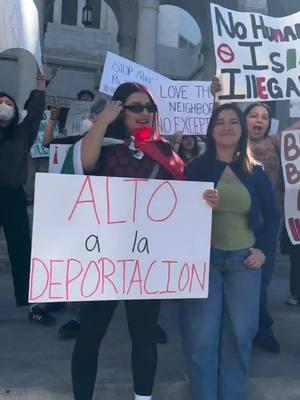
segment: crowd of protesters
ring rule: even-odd
[[[280,162],[280,134],[269,136],[271,113],[267,103],[251,103],[244,112],[234,104],[216,105],[210,120],[203,150],[203,139],[175,133],[172,144],[160,134],[157,122],[158,107],[148,88],[133,82],[127,82],[117,88],[111,100],[95,99],[94,93],[86,89],[78,93],[77,100],[94,102],[77,135],[54,137],[54,130],[59,122],[59,104],[53,104],[43,141],[43,145],[60,144],[71,145],[61,172],[72,173],[81,170],[90,175],[213,182],[215,189],[204,192],[204,198],[213,210],[211,260],[208,299],[180,300],[178,304],[180,329],[190,384],[192,400],[245,400],[248,373],[252,343],[272,353],[280,353],[280,344],[274,336],[272,318],[268,310],[267,296],[275,261],[275,253],[278,242],[280,219],[283,207],[283,184]],[[34,173],[46,169],[37,165],[30,179],[28,174],[28,162],[30,151],[38,132],[45,108],[46,77],[38,71],[36,85],[24,107],[27,111],[26,117],[20,122],[19,110],[14,99],[8,93],[0,92],[0,192],[1,196],[0,225],[5,233],[13,278],[16,305],[28,307],[28,319],[40,325],[54,325],[56,320],[52,313],[67,305],[62,303],[44,305],[28,304],[28,288],[30,265],[31,235],[26,206],[33,201],[32,189],[27,199],[23,187],[30,180],[29,186],[33,188],[32,179]],[[62,338],[76,338],[72,361],[73,394],[75,400],[92,400],[96,380],[98,352],[119,301],[100,301],[69,304],[70,318],[58,329]],[[151,400],[157,364],[157,343],[167,343],[167,335],[159,324],[160,300],[131,300],[125,302],[127,319],[132,346],[132,366],[135,400]],[[281,235],[281,249],[290,256],[291,266],[289,304],[298,304],[300,299],[299,246],[292,246],[283,227]],[[70,166],[70,155],[75,148],[80,157]],[[220,89],[219,80],[214,80],[211,88],[213,95]],[[292,128],[300,128],[298,121]],[[127,162],[118,165],[118,159]],[[109,146],[103,144],[109,138]],[[109,162],[114,157],[115,164]]]

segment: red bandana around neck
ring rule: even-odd
[[[161,136],[156,133],[154,136],[153,129],[148,127],[143,127],[133,130],[132,135],[135,139],[135,144],[136,148],[140,150],[145,154],[154,160],[160,165],[168,171],[174,179],[179,180],[185,180],[184,171],[184,163],[178,155],[172,151],[169,155],[164,154],[157,144],[158,141],[163,142],[167,142]]]

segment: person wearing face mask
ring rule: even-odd
[[[173,152],[169,143],[160,136],[157,126],[157,105],[146,87],[137,83],[127,82],[119,86],[116,90],[111,101],[97,117],[93,127],[83,139],[75,144],[68,152],[62,172],[103,176],[136,178],[169,179],[184,179],[183,169],[184,165],[181,159]],[[115,301],[103,301],[83,302],[80,306],[80,317],[81,323],[79,335],[75,345],[72,360],[72,375],[74,400],[92,400],[97,371],[98,354],[100,346],[119,302]],[[160,300],[133,300],[125,302],[127,319],[132,345],[132,367],[134,386],[134,400],[151,400],[157,362],[157,350],[155,340],[155,328],[157,324],[160,306]],[[216,200],[216,191],[210,190],[205,193],[205,200],[212,205]]]
[[[102,111],[106,104],[106,100],[100,99],[95,101],[90,110],[89,116],[81,121],[80,130],[77,135],[54,138],[54,132],[55,128],[58,123],[59,113],[59,107],[56,100],[51,108],[50,118],[47,125],[43,139],[43,146],[48,147],[52,144],[56,144],[60,145],[69,144],[71,145],[82,139],[82,138],[92,127],[98,113]],[[80,329],[80,325],[79,306],[75,303],[69,307],[70,315],[70,320],[64,323],[59,327],[58,332],[59,337],[63,339],[72,339],[77,337]],[[48,303],[45,307],[47,311],[53,312],[57,311],[65,305],[65,303]],[[78,95],[80,94],[80,100],[90,101],[91,97],[85,98],[84,96],[90,95],[90,91],[81,91]]]
[[[28,156],[32,145],[36,138],[45,107],[45,93],[46,83],[44,75],[38,72],[37,77],[36,89],[31,94],[26,116],[23,121],[19,124],[19,112],[15,101],[8,93],[0,92],[0,216],[0,228],[2,227],[6,237],[7,244],[13,279],[15,298],[17,306],[24,306],[28,304],[28,295],[30,264],[31,238],[27,210],[25,193],[23,187],[26,182],[28,173]],[[29,319],[44,325],[51,325],[55,320],[38,305],[31,305],[29,313]]]

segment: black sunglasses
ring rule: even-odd
[[[141,113],[146,109],[148,113],[152,113],[157,112],[157,106],[154,104],[150,103],[148,104],[144,104],[146,105],[140,104],[124,105],[123,108],[128,110],[132,112],[137,114]]]

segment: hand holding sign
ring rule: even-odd
[[[210,90],[213,97],[214,95],[214,98],[217,94],[219,92],[223,89],[222,88],[220,80],[218,76],[214,76],[211,83]]]

